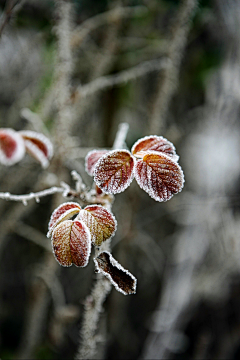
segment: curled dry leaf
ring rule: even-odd
[[[45,136],[43,134],[32,131],[20,131],[19,133],[22,137],[24,141],[26,149],[30,155],[40,162],[43,168],[47,168],[49,164],[49,160],[52,158],[53,154],[53,146],[49,139]]]
[[[1,163],[7,166],[10,166],[20,161],[23,157],[25,153],[25,149],[24,142],[22,138],[19,134],[19,133],[11,129],[5,128],[7,129],[4,128],[0,129],[0,163]]]
[[[184,176],[180,166],[168,156],[162,153],[152,152],[145,152],[142,160],[138,160],[135,167],[135,176],[136,180],[141,188],[147,192],[153,199],[160,202],[169,200],[173,195],[181,191],[183,187],[184,181]]]
[[[144,156],[144,152],[147,151],[155,151],[163,153],[171,157],[174,161],[178,161],[179,157],[176,153],[174,145],[169,141],[163,137],[162,136],[150,135],[152,136],[147,136],[138,140],[133,146],[131,151],[134,156],[142,158]]]
[[[104,155],[110,151],[106,150],[91,150],[87,155],[85,159],[85,169],[87,173],[91,176],[93,176],[95,166],[98,160]]]
[[[52,237],[52,241],[53,251],[56,259],[60,265],[65,266],[71,266],[73,262],[73,264],[79,267],[85,267],[88,263],[89,258],[91,249],[91,236],[89,231],[85,224],[79,221],[66,220],[62,222],[55,227],[53,231]]]
[[[135,161],[133,157],[129,151],[125,150],[114,150],[109,152],[103,156],[99,159],[95,166],[94,173],[94,180],[96,184],[104,193],[111,194],[116,194],[124,191],[130,184],[134,177],[133,170]]]
[[[104,274],[108,278],[118,291],[124,294],[124,295],[135,294],[136,290],[137,279],[127,270],[122,267],[113,257],[109,252],[105,251],[98,255],[94,260],[97,271]]]
[[[80,211],[79,219],[84,222],[89,229],[91,234],[92,242],[95,246],[99,246],[106,240],[112,237],[116,231],[117,225],[116,219],[112,213],[103,207],[99,205],[92,205],[85,207],[85,209]]]
[[[55,227],[60,223],[65,220],[67,220],[71,219],[74,215],[78,214],[81,209],[80,205],[78,203],[72,202],[69,202],[62,204],[57,208],[54,211],[51,216],[48,226],[49,231],[48,232],[47,237],[50,237],[54,228]]]

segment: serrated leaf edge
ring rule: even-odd
[[[151,151],[149,150],[145,152],[147,156],[147,154],[152,154],[161,155],[161,156],[166,158],[171,161],[179,168],[182,178],[182,185],[180,189],[177,194],[181,192],[184,186],[185,180],[184,174],[182,169],[180,165],[169,156],[164,153],[157,151]],[[166,199],[161,200],[157,199],[153,196],[145,189],[143,187],[139,182],[137,179],[140,179],[136,170],[137,168],[135,164],[134,169],[134,175],[137,182],[140,188],[147,193],[150,197],[156,201],[161,202],[166,202],[170,200],[176,194],[172,194],[170,198],[165,200]],[[138,160],[136,163],[140,161],[144,161],[144,156],[143,158]]]
[[[134,169],[136,161],[135,157],[131,153],[130,151],[123,149],[116,149],[110,151],[106,154],[101,157],[97,162],[94,169],[94,174],[93,174],[96,185],[106,194],[117,194],[125,191],[130,185],[134,178]],[[128,181],[124,188],[119,191],[113,193],[113,192],[103,190],[100,185],[100,181],[99,183],[95,178],[95,174],[97,166],[99,166],[103,160],[112,154],[116,153],[119,152],[125,152],[129,154],[134,163],[133,166],[133,170],[131,176]]]
[[[109,256],[110,261],[112,265],[116,267],[120,270],[124,272],[132,278],[134,282],[134,292],[130,294],[134,294],[136,293],[137,279],[126,269],[121,265],[118,262],[112,255],[111,253],[107,251],[103,251],[102,253],[98,255],[98,256],[102,254],[103,253],[107,253]],[[131,295],[127,293],[120,288],[119,287],[117,283],[113,281],[112,277],[107,273],[105,272],[98,266],[97,257],[93,259],[95,264],[96,270],[101,273],[108,278],[113,285],[116,289],[118,291],[125,295]]]

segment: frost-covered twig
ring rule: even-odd
[[[159,84],[155,100],[153,104],[150,122],[150,133],[155,133],[157,134],[164,125],[164,123],[170,101],[178,85],[179,71],[184,50],[186,46],[188,34],[190,29],[190,21],[192,18],[198,3],[198,0],[182,0],[177,16],[174,20],[171,37],[169,40],[169,48],[167,56],[170,60],[170,66],[166,67],[159,80]]]
[[[71,41],[71,46],[75,47],[80,45],[84,39],[88,36],[90,32],[107,23],[112,23],[117,21],[120,19],[126,18],[134,16],[141,16],[147,13],[148,9],[144,6],[136,6],[132,7],[117,7],[113,9],[97,15],[85,21],[79,26],[74,30]]]
[[[28,121],[28,122],[32,124],[34,130],[41,133],[44,133],[49,136],[49,132],[46,127],[44,123],[38,114],[33,112],[29,109],[27,108],[23,108],[20,113],[21,117]]]
[[[13,195],[7,192],[3,193],[4,192],[0,192],[0,199],[3,199],[8,200],[21,202],[25,205],[27,205],[27,202],[33,199],[35,199],[37,203],[38,202],[41,200],[38,200],[42,197],[43,197],[57,193],[64,193],[62,192],[66,191],[66,186],[61,187],[57,187],[55,186],[48,189],[34,193],[33,192],[29,194],[21,195]]]
[[[113,146],[113,149],[118,149],[125,148],[126,144],[125,143],[126,138],[129,128],[129,124],[127,123],[120,123],[118,128],[118,132],[117,132]]]
[[[140,64],[129,69],[123,71],[118,74],[114,75],[103,76],[98,78],[83,86],[78,89],[77,90],[76,96],[79,96],[80,98],[84,98],[93,94],[101,90],[105,90],[111,87],[122,85],[132,80],[134,80],[151,72],[155,71],[159,71],[166,68],[170,67],[170,62],[165,58],[160,58],[162,59],[157,59],[146,61]]]
[[[102,275],[98,273],[97,279],[94,285],[90,296],[88,296],[85,302],[85,310],[83,318],[82,327],[80,331],[80,336],[81,340],[75,359],[80,359],[93,358],[95,353],[97,340],[96,331],[99,320],[100,313],[101,313],[103,304],[111,288],[111,283]],[[114,142],[114,146],[116,145],[120,148],[124,147],[127,134],[128,130],[128,125],[124,123],[120,125]],[[106,241],[98,250],[96,247],[96,257],[102,250],[110,252],[110,241]],[[109,210],[111,210],[112,201],[111,203],[110,201],[103,205]]]

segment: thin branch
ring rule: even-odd
[[[46,197],[44,196],[51,195],[57,193],[63,193],[67,190],[65,185],[62,187],[57,187],[55,186],[45,190],[34,193],[32,191],[30,194],[18,195],[13,195],[8,192],[2,193],[4,192],[0,192],[0,199],[3,199],[8,200],[21,202],[25,205],[27,205],[27,202],[33,199],[35,199],[36,202],[39,202],[41,197]]]
[[[107,296],[111,289],[111,284],[106,278],[99,274],[98,275],[96,281],[93,286],[91,293],[91,295],[86,298],[85,305],[85,310],[83,318],[82,327],[80,333],[81,342],[78,349],[75,359],[92,359],[95,353],[97,341],[98,339],[96,335],[97,326],[99,321],[99,317],[102,310],[103,304]],[[122,123],[124,124],[120,124],[114,143],[118,145],[119,148],[123,148],[125,144],[128,128],[127,123]],[[95,253],[97,254],[104,250],[105,251],[110,251],[110,241],[105,241],[99,249],[95,249]],[[111,203],[110,201],[104,205],[108,210],[111,210],[112,201]]]
[[[38,114],[33,112],[29,109],[27,108],[23,108],[22,110],[21,108],[20,115],[21,117],[26,120],[31,124],[32,124],[34,130],[38,132],[44,133],[49,136],[49,132],[44,123]]]
[[[146,14],[149,10],[144,6],[135,6],[133,7],[118,7],[95,16],[90,18],[85,21],[79,26],[74,30],[71,40],[71,46],[74,47],[79,46],[83,41],[89,34],[91,32],[99,27],[109,23],[117,22],[120,19],[138,16],[142,16]]]
[[[169,67],[166,67],[164,72],[159,80],[159,85],[155,100],[153,104],[150,122],[150,133],[158,133],[164,126],[165,121],[170,101],[176,90],[178,85],[179,72],[182,58],[185,49],[190,28],[190,21],[192,18],[198,3],[198,0],[182,0],[177,16],[174,20],[171,37],[169,40],[169,50],[167,55],[171,62]]]
[[[82,99],[86,97],[92,95],[98,91],[105,90],[114,86],[117,86],[125,84],[130,81],[134,80],[151,72],[156,71],[161,71],[159,70],[170,68],[170,63],[165,57],[160,59],[156,59],[144,62],[127,70],[125,70],[115,75],[103,76],[96,79],[85,85],[84,85],[77,89],[76,96],[76,100],[78,97]]]
[[[125,142],[126,138],[129,128],[129,124],[127,123],[120,123],[118,128],[118,132],[117,132],[113,146],[113,149],[121,149],[126,147],[126,146]]]
[[[16,0],[15,2],[10,0],[6,2],[6,4],[4,13],[2,16],[2,21],[0,25],[0,38],[1,38],[3,31],[5,27],[10,21],[13,16],[14,15],[15,15],[17,11],[19,11],[23,4],[25,0]]]
[[[50,245],[49,241],[47,241],[46,237],[47,236],[42,233],[34,228],[20,221],[19,221],[14,224],[14,225],[11,230],[22,237],[34,243],[34,244],[38,245],[42,247],[46,250],[52,253],[52,249]]]

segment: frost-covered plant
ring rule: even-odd
[[[131,152],[119,149],[111,151],[105,150],[94,150],[88,153],[85,163],[85,168],[89,175],[94,176],[94,180],[97,186],[95,195],[99,199],[107,194],[115,194],[124,191],[130,184],[134,177],[142,189],[146,191],[155,201],[167,201],[175,194],[183,190],[184,178],[182,170],[177,162],[179,158],[172,143],[160,136],[147,136],[137,141],[133,146]],[[91,243],[97,248],[114,235],[117,225],[115,218],[111,212],[102,206],[96,204],[87,206],[83,210],[78,203],[69,202],[59,206],[53,213],[50,219],[48,237],[52,236],[52,247],[56,259],[62,266],[69,266],[73,264],[80,267],[87,266],[91,250]],[[97,272],[101,272],[110,280],[117,290],[126,295],[136,292],[136,278],[121,266],[108,251],[102,251],[94,260]]]
[[[9,166],[13,165],[21,160],[24,156],[26,151],[41,164],[44,169],[49,166],[49,162],[53,155],[53,147],[51,142],[47,137],[40,133],[28,130],[22,131],[16,131],[12,129],[6,128],[0,128],[0,163]]]
[[[180,157],[176,154],[174,145],[163,137],[159,136],[146,136],[135,143],[132,148],[131,153],[126,150],[114,150],[112,151],[94,150],[89,153],[86,159],[86,169],[89,175],[93,175],[97,186],[105,193],[110,194],[115,194],[123,192],[130,184],[134,177],[141,188],[145,191],[155,200],[160,202],[169,200],[174,195],[182,190],[184,182],[184,177],[182,169],[177,162]]]

